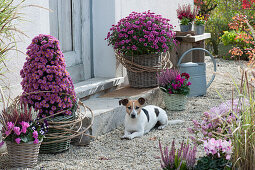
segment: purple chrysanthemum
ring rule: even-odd
[[[72,80],[69,74],[66,70],[66,66],[63,54],[60,49],[59,41],[53,36],[40,34],[40,35],[35,37],[32,42],[28,47],[26,62],[24,64],[23,68],[20,72],[20,74],[23,79],[21,83],[23,91],[24,89],[22,100],[35,108],[37,110],[39,110],[39,115],[42,117],[48,116],[58,112],[64,111],[65,114],[70,115],[71,111],[67,108],[72,108],[76,97]]]

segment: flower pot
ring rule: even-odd
[[[8,154],[9,164],[10,166],[15,167],[31,167],[29,168],[36,166],[37,164],[39,150],[41,143],[40,141],[38,144],[34,144],[32,141],[27,143],[22,143],[18,144],[14,142],[6,141]]]
[[[154,87],[158,86],[157,76],[157,72],[161,70],[161,54],[146,54],[146,55],[126,56],[124,56],[127,61],[130,64],[126,65],[128,78],[130,86],[135,88],[139,88]]]
[[[187,102],[187,97],[186,95],[178,94],[169,94],[164,92],[163,94],[164,102],[165,100],[165,105],[168,111],[169,110],[174,111],[178,111],[185,110],[185,109]]]
[[[192,24],[188,24],[190,25],[180,25],[180,28],[181,32],[187,32],[192,30]]]
[[[205,26],[203,25],[196,25],[194,26],[195,34],[198,35],[204,34],[205,30]]]

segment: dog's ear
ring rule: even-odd
[[[142,105],[145,103],[145,99],[141,97],[141,98],[138,99],[139,104]]]
[[[128,104],[129,100],[127,99],[123,99],[119,101],[119,105],[121,105],[121,104],[125,106]]]

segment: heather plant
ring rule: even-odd
[[[166,146],[163,151],[161,144],[159,140],[159,146],[161,154],[161,165],[162,169],[167,170],[173,170],[177,169],[184,170],[189,170],[194,168],[196,161],[196,155],[197,149],[195,145],[193,148],[188,144],[183,142],[182,140],[181,147],[178,149],[176,149],[174,140],[173,139],[170,151],[167,146]]]
[[[133,12],[126,17],[120,20],[117,25],[113,25],[108,34],[105,40],[108,40],[108,45],[112,45],[115,50],[120,53],[130,55],[137,55],[155,53],[161,52],[165,52],[171,49],[175,44],[175,39],[174,41],[175,34],[173,30],[173,26],[167,22],[171,21],[170,20],[162,17],[161,15],[157,15],[149,11],[141,13],[137,12]]]
[[[194,21],[195,17],[196,16],[198,12],[198,8],[194,7],[192,8],[191,4],[187,4],[181,5],[179,3],[178,8],[176,11],[177,13],[177,17],[180,21],[182,25],[188,25],[192,22]],[[185,22],[183,21],[184,19],[185,21]],[[187,21],[188,19],[188,23]]]
[[[20,74],[23,79],[21,83],[23,91],[24,89],[23,95],[21,98],[23,103],[28,103],[29,107],[32,106],[39,111],[39,116],[41,117],[52,116],[57,113],[61,113],[63,115],[72,115],[71,109],[75,107],[76,97],[74,89],[73,83],[69,74],[66,70],[66,66],[63,54],[60,49],[59,42],[54,36],[40,34],[40,35],[35,37],[32,42],[28,47],[26,62],[24,64],[23,68],[20,72]]]
[[[161,90],[166,93],[173,94],[181,94],[186,95],[188,94],[190,90],[189,86],[192,84],[189,82],[188,81],[190,77],[188,73],[184,73],[180,74],[178,70],[174,69],[165,69],[167,70],[162,70],[161,73],[158,74],[157,77],[159,84]]]

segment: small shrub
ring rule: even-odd
[[[232,166],[231,162],[223,158],[214,158],[210,156],[205,156],[203,157],[198,159],[197,163],[195,167],[195,170],[231,170],[231,166]]]
[[[173,140],[171,148],[171,149],[169,152],[167,145],[163,151],[160,141],[159,142],[159,146],[161,154],[162,162],[161,160],[161,165],[162,169],[167,170],[173,170],[177,169],[184,170],[193,169],[195,165],[196,159],[196,155],[197,149],[195,145],[192,149],[191,146],[188,144],[184,143],[184,140],[181,144],[181,148],[180,148],[176,150],[174,140]]]

